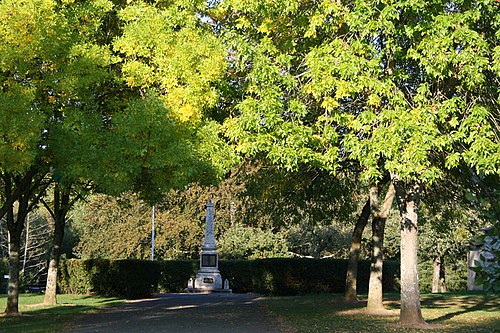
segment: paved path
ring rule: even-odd
[[[96,314],[91,314],[80,317],[67,328],[66,333],[92,333],[97,332],[106,333],[110,332],[131,333],[141,332],[198,333],[280,333],[286,332],[285,328],[280,326],[278,320],[274,320],[268,316],[260,303],[263,299],[257,295],[233,294],[215,294],[170,294],[160,295],[153,299],[130,301],[120,306],[108,308]]]

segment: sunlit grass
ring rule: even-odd
[[[341,295],[312,295],[296,297],[277,297],[269,299],[267,305],[270,311],[283,318],[286,324],[294,329],[297,333],[330,332],[448,332],[458,333],[463,332],[500,332],[500,303],[498,295],[468,294],[439,294],[437,295],[422,295],[422,306],[423,316],[430,326],[424,330],[404,328],[398,325],[399,304],[398,295],[390,295],[386,298],[385,305],[389,312],[385,315],[369,315],[364,312],[365,299],[357,303],[345,303]]]
[[[79,295],[58,295],[58,304],[55,306],[42,306],[43,294],[21,294],[19,300],[19,308],[21,316],[10,317],[0,316],[0,332],[38,333],[57,332],[61,332],[64,326],[75,316],[81,314],[95,311],[105,306],[109,306],[123,302],[123,300],[116,298],[110,298]],[[0,310],[3,311],[6,306],[6,295],[0,295]]]

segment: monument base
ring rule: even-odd
[[[232,289],[217,289],[209,290],[194,288],[186,288],[186,292],[189,293],[198,293],[203,294],[203,293],[207,294],[212,293],[232,293]]]
[[[222,282],[222,278],[219,272],[207,272],[199,271],[194,282],[194,288],[199,289],[210,291],[211,290],[222,289],[223,285]]]
[[[185,290],[189,293],[210,293],[214,292],[219,293],[232,293],[232,291],[229,287],[229,281],[226,279],[223,286],[222,278],[218,270],[209,268],[209,271],[199,271],[195,279],[190,279],[188,282],[188,286]]]

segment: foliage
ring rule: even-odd
[[[444,275],[447,292],[463,292],[467,290],[467,263],[463,257],[457,258],[453,261],[448,258],[445,258],[443,263],[444,267]],[[424,261],[419,257],[419,288],[422,293],[429,293],[432,291],[433,269],[432,260],[427,259]]]
[[[347,154],[362,165],[364,177],[375,180],[387,169],[406,179],[414,177],[424,181],[432,181],[442,175],[440,163],[445,160],[447,167],[455,167],[462,160],[487,173],[498,172],[498,140],[492,114],[499,93],[491,88],[497,74],[498,60],[494,53],[496,42],[495,4],[487,1],[476,7],[461,2],[453,9],[436,2],[422,7],[412,3],[357,1],[350,6],[328,1],[312,2],[295,1],[284,3],[270,1],[257,5],[227,0],[222,7],[228,13],[227,34],[235,53],[234,68],[246,73],[245,94],[236,107],[238,113],[227,122],[228,136],[235,140],[240,151],[250,154],[263,154],[271,161],[286,168],[297,168],[300,164],[319,165],[327,170],[334,170],[339,162],[338,154]],[[437,47],[444,37],[445,45]],[[461,51],[455,54],[454,47]],[[439,65],[434,61],[441,58]]]
[[[119,198],[115,198],[103,195],[98,195],[91,197],[86,209],[84,215],[79,217],[86,223],[81,223],[81,228],[79,237],[80,241],[74,252],[83,258],[141,259],[150,258],[151,212],[149,206],[132,194],[126,194]]]
[[[289,255],[285,236],[282,232],[273,234],[272,230],[263,230],[259,228],[242,226],[240,223],[230,227],[219,237],[218,248],[221,259],[252,259],[273,258],[288,257]]]
[[[351,225],[344,227],[338,224],[333,225],[312,225],[304,221],[303,223],[291,226],[287,233],[287,242],[290,250],[293,254],[301,256],[309,256],[315,258],[331,257],[338,258],[347,258],[351,239]]]
[[[319,241],[318,231],[323,230],[332,237],[323,241],[316,255],[341,255],[355,207],[353,200],[357,200],[357,185],[348,178],[335,178],[316,170],[302,170],[298,172],[285,172],[253,163],[245,163],[232,170],[224,180],[216,186],[192,184],[183,190],[170,191],[155,207],[155,259],[185,259],[198,257],[203,238],[206,201],[211,197],[215,204],[216,237],[224,258],[258,258],[278,256],[288,256],[287,246],[300,255],[315,255],[300,243],[315,244]],[[105,196],[93,196],[77,210],[72,222],[72,231],[80,240],[75,252],[83,258],[104,258],[115,259],[138,258],[146,259],[150,256],[151,208],[133,194],[127,194],[118,199]],[[245,232],[245,237],[238,235],[240,231]]]
[[[486,230],[485,234],[480,236],[476,240],[476,244],[480,246],[480,261],[475,262],[476,266],[472,269],[477,273],[475,283],[483,286],[484,290],[493,291],[500,291],[500,224],[497,222],[494,226]]]

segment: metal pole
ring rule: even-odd
[[[154,261],[154,256],[155,238],[155,210],[153,205],[152,210],[152,242],[151,249],[152,253],[151,256],[151,260]]]

